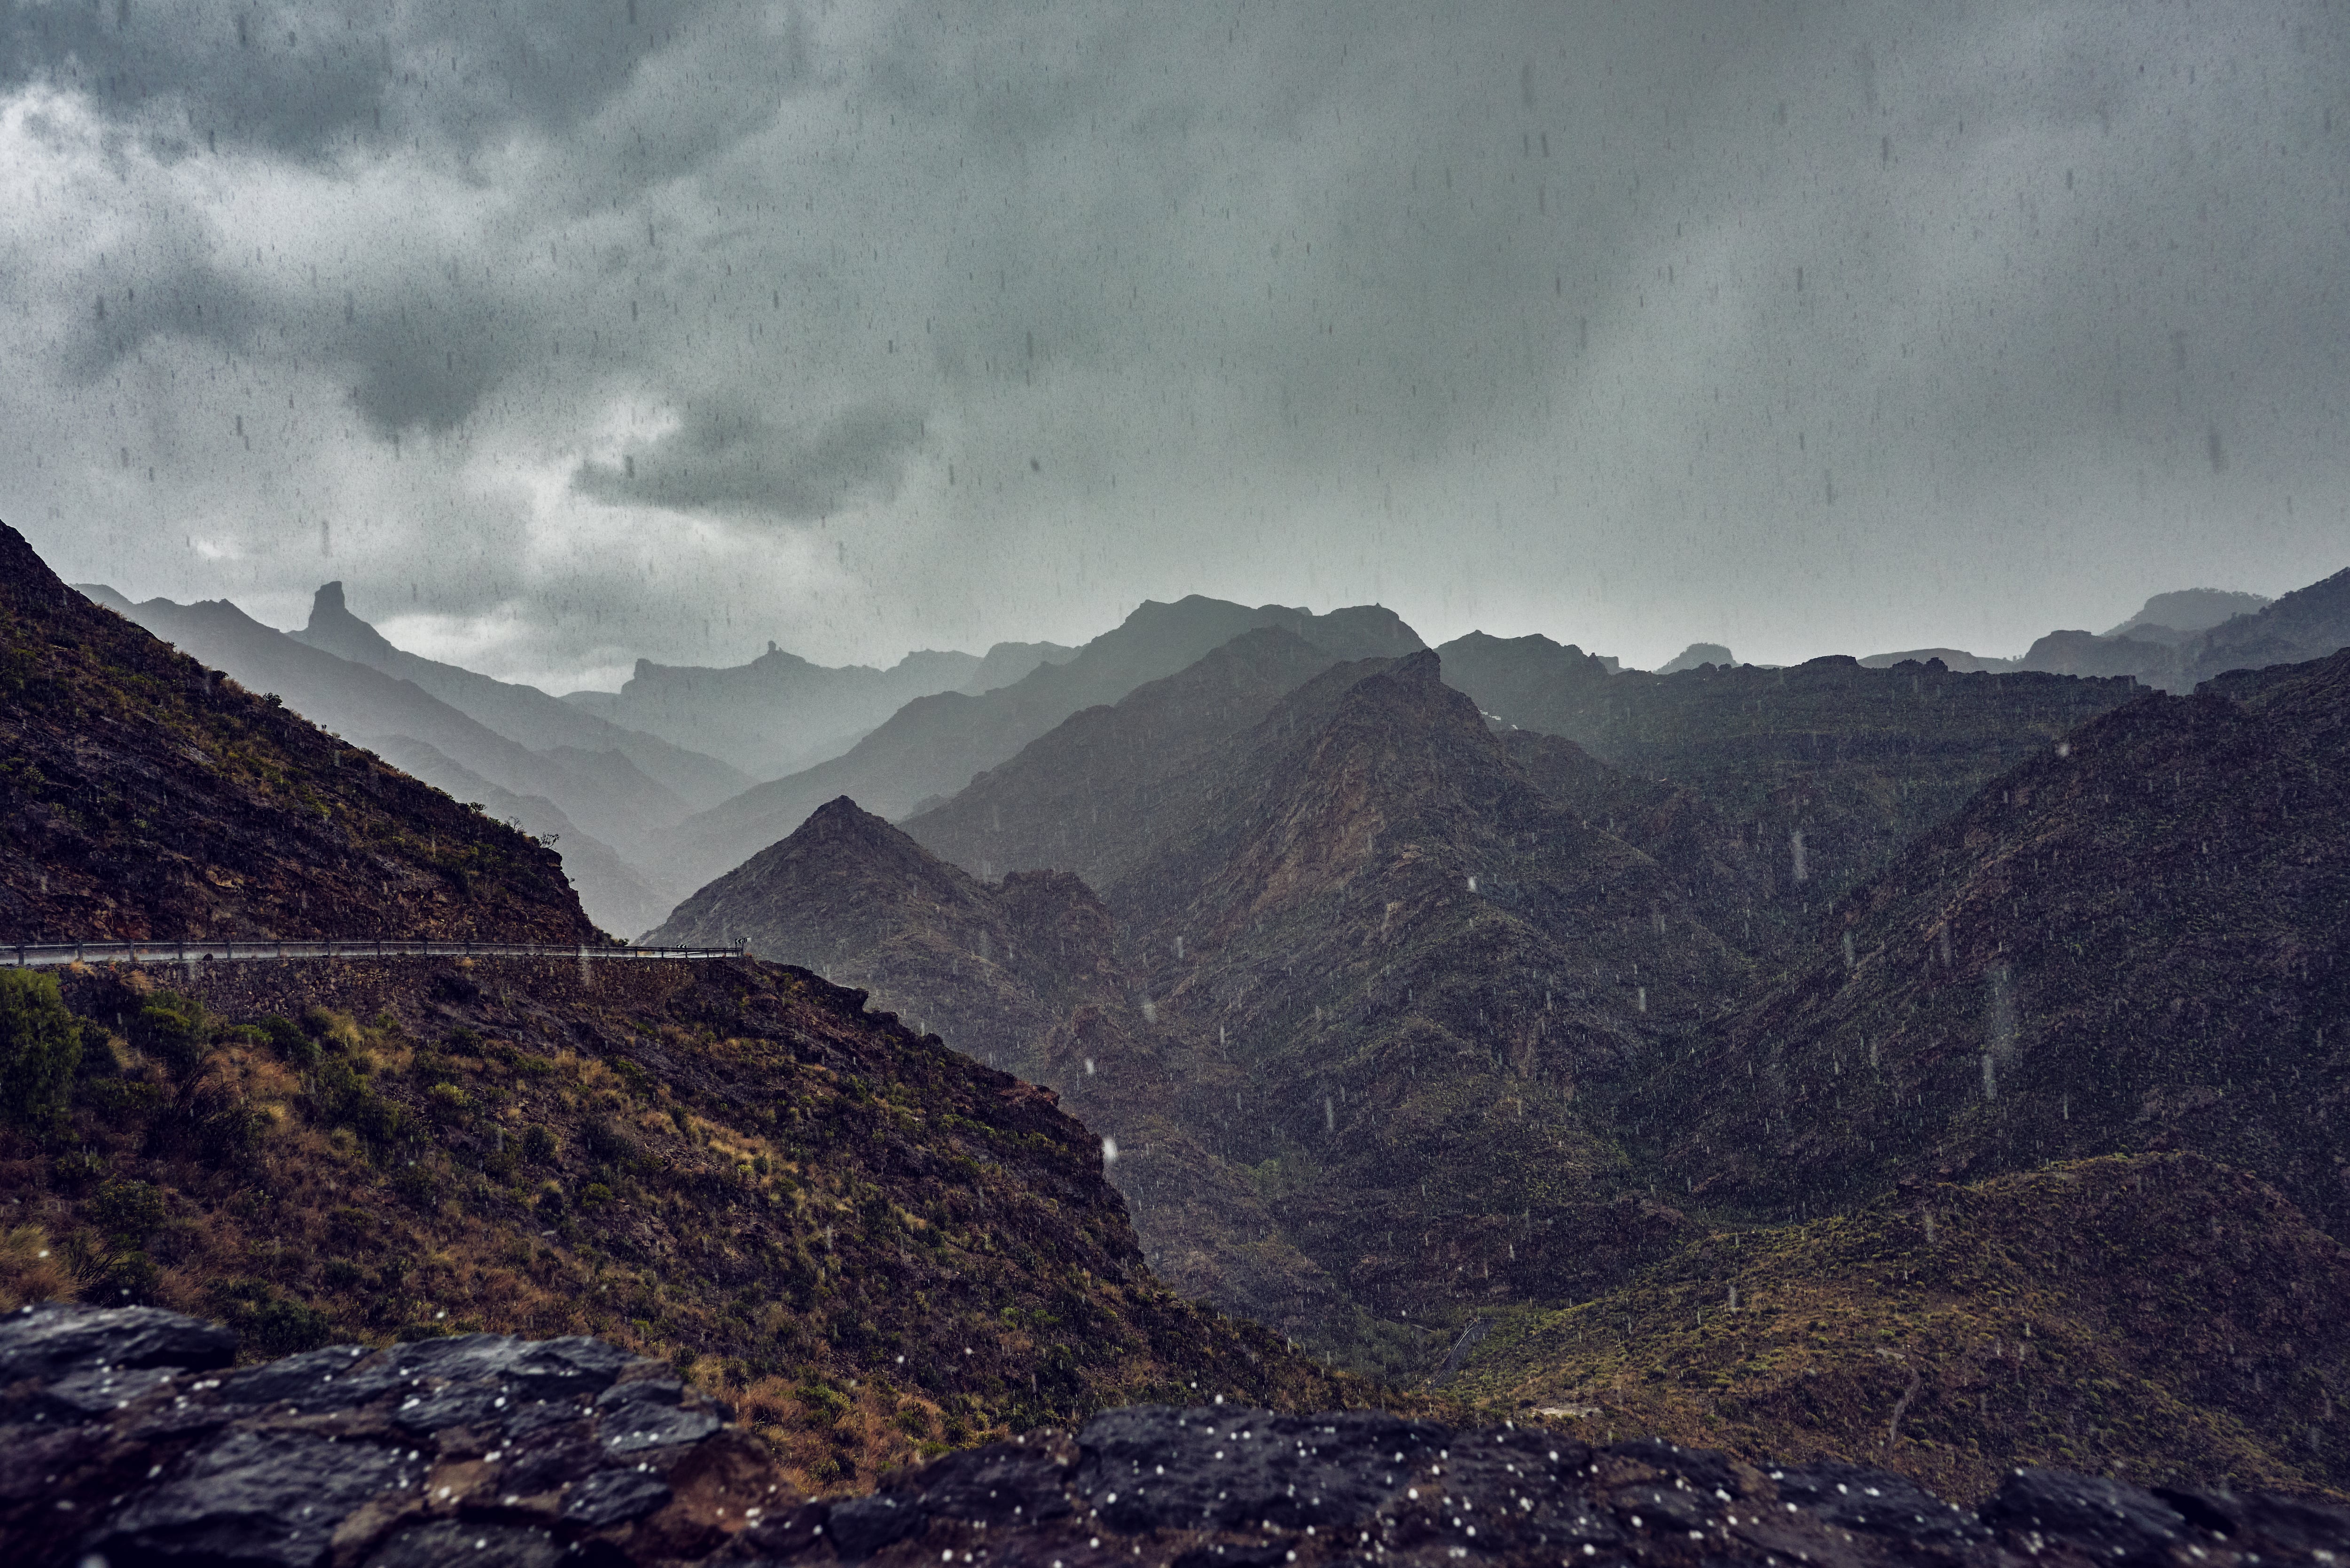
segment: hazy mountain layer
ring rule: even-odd
[[[1191,774],[1208,747],[1254,726],[1284,697],[1340,659],[1278,626],[1244,632],[1178,673],[1141,685],[1114,703],[1084,709],[972,782],[949,802],[905,819],[904,831],[933,852],[983,878],[1045,867],[1073,872],[1097,889],[1112,887],[1144,861],[1162,839],[1189,822],[1193,808]]]
[[[675,815],[716,804],[754,783],[753,777],[714,758],[607,721],[531,686],[511,683],[401,650],[347,608],[339,581],[318,588],[307,628],[286,634],[297,641],[410,682],[531,752],[619,753],[675,798]]]
[[[1981,1498],[2022,1465],[2067,1466],[2138,1482],[2310,1491],[2350,1486],[2350,1436],[2343,1425],[2350,1336],[2338,1305],[2350,1293],[2350,1254],[2269,1186],[2190,1155],[2168,1153],[2071,1162],[1967,1186],[1924,1185],[1858,1210],[1800,1225],[1710,1231],[1624,1287],[1573,1307],[1499,1314],[1452,1389],[1539,1421],[1562,1418],[1589,1441],[1635,1432],[1796,1464],[1822,1456],[1917,1476],[1944,1497]]]
[[[16,532],[0,528],[0,940],[10,942],[213,936],[505,936],[565,942],[599,940],[549,849],[332,738],[275,701],[245,691],[61,583]]]
[[[2103,634],[2061,629],[2043,636],[2019,659],[1987,658],[1954,649],[1938,649],[1866,656],[1859,662],[1876,670],[1938,657],[1952,670],[1999,673],[2031,671],[2091,677],[2130,677],[2149,687],[2181,694],[2192,691],[2198,680],[2249,661],[2261,664],[2305,660],[2350,643],[2350,608],[2338,602],[2325,609],[2307,601],[2289,611],[2283,623],[2263,622],[2261,615],[2272,602],[2258,595],[2205,588],[2156,594],[2136,615]],[[2324,584],[2302,593],[2322,594]]]
[[[2321,659],[2350,645],[2350,568],[2286,595],[2255,612],[2235,617],[2211,628],[2193,648],[2195,674],[2207,680],[2230,671]]]
[[[765,653],[741,667],[721,668],[664,666],[642,659],[619,693],[573,692],[562,700],[575,710],[656,734],[727,760],[749,775],[725,793],[730,797],[756,779],[772,779],[840,754],[908,701],[944,691],[980,694],[1016,681],[1042,665],[1064,661],[1076,651],[1053,643],[998,643],[983,657],[961,652],[915,651],[887,670],[862,666],[827,668],[780,650],[771,641]],[[698,809],[719,803],[713,798],[695,801]]]
[[[1243,631],[1263,626],[1279,626],[1336,658],[1387,657],[1422,646],[1415,634],[1391,613],[1370,606],[1316,615],[1279,606],[1248,607],[1194,596],[1170,606],[1147,601],[1118,627],[1092,640],[1065,663],[1042,665],[1016,682],[980,696],[946,691],[910,702],[842,757],[759,787],[682,823],[669,837],[670,861],[687,886],[708,880],[792,832],[820,805],[844,794],[881,815],[896,818],[963,789],[977,773],[1010,760],[1024,746],[1086,708],[1118,701],[1141,684],[1178,672]]]
[[[184,606],[159,598],[133,606],[102,587],[88,590],[120,613],[255,691],[279,695],[292,711],[360,745],[422,765],[428,781],[466,800],[493,805],[489,792],[468,793],[471,780],[483,780],[508,798],[499,813],[530,824],[534,832],[564,831],[537,811],[521,809],[515,802],[544,799],[587,840],[578,888],[598,924],[628,935],[656,919],[676,893],[649,847],[650,836],[686,814],[685,803],[619,751],[531,750],[404,678],[331,653],[255,621],[225,600]],[[443,666],[442,675],[486,680]],[[603,861],[607,854],[619,857],[619,876]]]
[[[2210,629],[2238,616],[2255,614],[2272,601],[2257,594],[2206,588],[2196,588],[2162,593],[2151,597],[2135,615],[2102,635],[2112,637],[2129,636],[2175,643]]]
[[[2350,650],[2325,660],[2238,680],[2241,697],[2147,695],[2072,732],[2064,744],[2010,772],[1828,911],[1818,943],[1770,995],[1713,1028],[1655,1079],[1638,1102],[1670,1186],[1707,1204],[1790,1216],[1865,1199],[1903,1179],[1970,1176],[2114,1150],[2189,1148],[2256,1172],[2335,1234],[2350,1234]]]
[[[386,762],[461,802],[480,806],[488,815],[552,846],[561,860],[563,873],[579,897],[582,906],[604,930],[631,938],[662,919],[669,905],[612,847],[583,831],[545,796],[517,794],[463,768],[427,744],[404,736],[379,737],[371,749]]]

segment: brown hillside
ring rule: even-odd
[[[433,936],[600,943],[551,849],[466,807],[306,722],[266,696],[249,693],[62,584],[16,531],[0,524],[0,943],[187,938]]]
[[[1569,1417],[1586,1439],[1648,1433],[1790,1466],[1825,1456],[1912,1474],[1945,1498],[1982,1499],[2017,1465],[2064,1466],[2138,1482],[2340,1493],[2350,1481],[2350,1433],[2344,1421],[2350,1337],[2338,1306],[2350,1292],[2350,1255],[2266,1184],[2189,1155],[2142,1155],[2069,1163],[1963,1187],[1929,1186],[1848,1214],[1794,1226],[1711,1232],[1622,1289],[1573,1308],[1505,1315],[1474,1354],[1458,1391],[1547,1418]]]
[[[1293,1334],[1319,1338],[1342,1293],[1318,1269],[1284,1242],[1249,1168],[1230,1164],[1192,1133],[1242,1090],[1243,1077],[1221,1054],[1197,1052],[1146,1017],[1117,953],[1109,913],[1084,884],[1066,872],[1018,872],[990,885],[937,858],[899,829],[841,798],[817,810],[797,832],[682,903],[653,940],[688,944],[723,929],[762,956],[821,969],[834,981],[868,988],[919,1027],[939,1027],[956,1049],[1059,1092],[1064,1106],[1119,1149],[1107,1173],[1127,1199],[1150,1268],[1175,1289]]]
[[[16,1202],[0,1251],[1,1303],[61,1292],[104,1303],[145,1300],[230,1319],[253,1354],[482,1329],[535,1334],[591,1332],[675,1364],[727,1397],[807,1484],[832,1488],[910,1456],[1144,1398],[1319,1407],[1364,1396],[1285,1352],[1276,1337],[1184,1303],[1149,1276],[1118,1196],[1102,1179],[1100,1142],[1034,1087],[959,1056],[806,972],[753,961],[450,964],[415,961],[216,965],[167,994],[143,971],[76,971],[64,993],[88,1024],[85,1070],[65,1127],[0,1133],[0,1187]]]

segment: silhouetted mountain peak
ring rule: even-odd
[[[1723,645],[1705,642],[1697,642],[1690,645],[1679,654],[1659,669],[1659,674],[1670,674],[1708,665],[1728,667],[1738,663],[1730,649]]]

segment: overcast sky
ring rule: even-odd
[[[0,21],[0,510],[68,576],[180,599],[222,597],[290,627],[326,577],[403,645],[556,688],[616,683],[632,659],[739,663],[772,639],[825,663],[1099,631],[1146,597],[1391,605],[1427,636],[1537,631],[1650,665],[1701,638],[1760,660],[1942,643],[2011,654],[2053,626],[2109,627],[2154,592],[2199,585],[2279,593],[2350,564],[2350,5],[2191,4],[762,4],[748,0],[15,1]]]

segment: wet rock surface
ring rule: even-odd
[[[11,1563],[402,1564],[985,1563],[1039,1568],[1284,1568],[1293,1563],[2245,1564],[2350,1561],[2350,1509],[2271,1495],[2155,1489],[2045,1469],[2017,1469],[1978,1512],[1948,1504],[1896,1474],[1836,1461],[1772,1469],[1651,1439],[1597,1448],[1534,1427],[1456,1430],[1375,1411],[1312,1416],[1228,1407],[1136,1407],[1102,1413],[1075,1433],[1042,1431],[889,1475],[872,1496],[813,1501],[792,1491],[760,1448],[665,1369],[591,1338],[533,1341],[483,1334],[375,1348],[342,1345],[229,1372],[223,1332],[159,1310],[46,1307],[0,1319],[0,1555]]]

